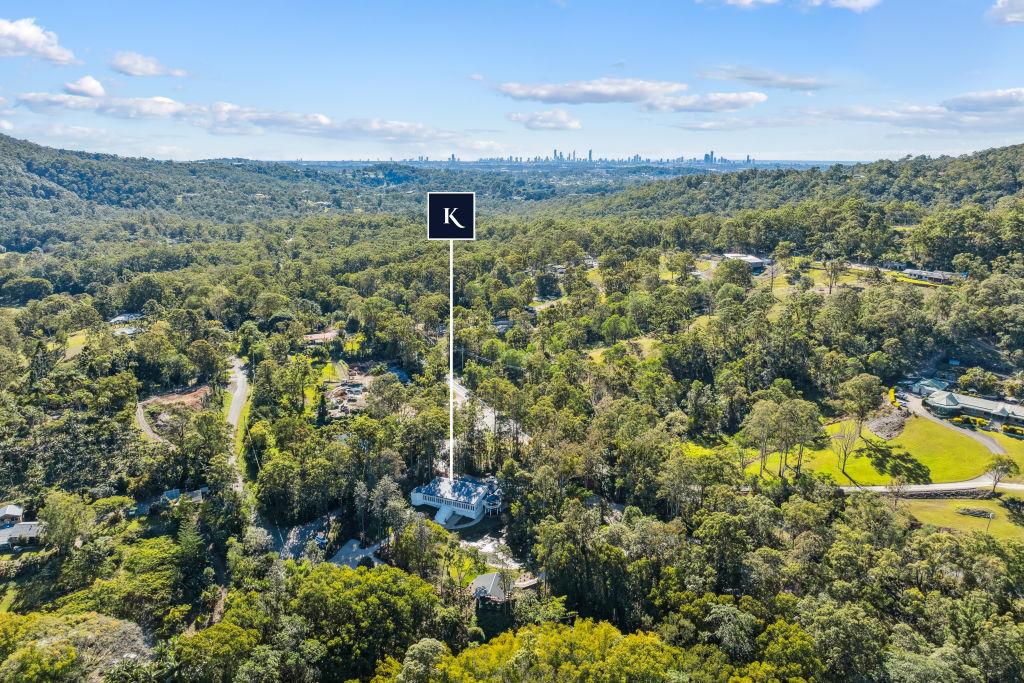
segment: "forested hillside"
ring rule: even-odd
[[[597,173],[584,168],[550,172],[505,173],[497,171],[419,168],[392,163],[332,165],[265,162],[227,159],[181,163],[58,150],[0,135],[0,221],[0,247],[20,251],[49,246],[52,240],[73,241],[79,232],[93,232],[98,223],[114,230],[126,228],[119,239],[132,239],[130,224],[183,220],[233,224],[323,213],[382,212],[422,216],[421,198],[427,191],[453,187],[476,192],[484,207],[518,212],[542,200],[569,194],[611,192],[653,174],[680,172],[645,168],[627,168],[611,173]]]
[[[168,163],[55,151],[4,139],[0,318],[0,505],[39,527],[37,538],[13,536],[0,557],[0,681],[418,682],[593,681],[1012,681],[1024,679],[1024,502],[1016,492],[1024,462],[1024,442],[1011,433],[899,414],[896,383],[945,367],[959,391],[1024,400],[1024,217],[1018,174],[1021,146],[955,159],[919,159],[801,172],[750,171],[656,182],[593,201],[594,183],[405,168],[311,169],[253,162]],[[438,526],[432,508],[410,506],[410,491],[433,480],[447,457],[448,246],[424,239],[421,191],[464,181],[495,195],[560,185],[555,197],[514,212],[504,200],[483,205],[477,242],[458,244],[455,265],[455,363],[468,397],[456,410],[457,472],[496,482],[502,507],[474,527]],[[976,478],[985,482],[951,522],[922,524],[909,488]],[[948,283],[917,281],[886,265],[898,260],[957,270]],[[749,250],[775,259],[762,272],[717,253]],[[385,180],[403,193],[394,205],[378,203]],[[470,592],[473,579],[490,576],[486,596]],[[878,435],[878,422],[899,422],[900,434]],[[322,197],[330,211],[303,208]]]
[[[863,164],[833,166],[825,170],[749,170],[736,173],[684,177],[647,184],[598,200],[584,200],[580,210],[587,215],[641,216],[648,219],[676,214],[688,215],[728,212],[744,209],[764,209],[807,200],[828,201],[854,199],[877,203],[908,202],[931,207],[954,207],[971,202],[991,209],[1001,198],[1019,196],[1024,188],[1024,144],[957,157],[910,157],[897,161],[886,160]]]

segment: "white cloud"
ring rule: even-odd
[[[685,90],[688,86],[684,83],[633,79],[601,78],[588,81],[576,81],[564,83],[550,83],[528,84],[513,82],[502,83],[497,88],[500,93],[517,100],[533,100],[549,103],[566,103],[570,104],[640,102]]]
[[[734,93],[712,93],[704,95],[697,95],[666,97],[652,100],[643,104],[644,109],[649,111],[672,112],[714,112],[733,111],[750,107],[767,101],[767,95],[759,92],[738,92]]]
[[[24,93],[18,97],[18,104],[35,112],[49,112],[60,109],[91,112],[108,117],[128,119],[179,119],[206,130],[212,134],[227,135],[255,134],[267,131],[341,139],[375,139],[391,142],[444,141],[461,141],[463,136],[454,131],[443,130],[421,123],[373,118],[353,118],[337,121],[318,113],[304,113],[253,108],[219,101],[208,106],[184,103],[167,97],[134,98],[90,97],[65,93]]]
[[[117,53],[111,63],[111,68],[125,75],[140,77],[163,76],[185,77],[187,73],[183,70],[170,68],[160,62],[155,58],[145,56],[135,52],[125,51]]]
[[[481,74],[477,73],[472,73],[474,74],[469,74],[468,77],[470,80],[479,81],[483,81],[485,80],[485,76]]]
[[[74,95],[79,95],[89,97],[102,97],[107,94],[102,84],[97,79],[87,74],[76,81],[65,83],[64,88],[65,92]]]
[[[1010,88],[987,91],[968,92],[949,99],[943,102],[943,106],[951,110],[958,111],[980,112],[987,111],[995,111],[1020,108],[1024,107],[1024,88]]]
[[[805,0],[806,4],[813,6],[819,6],[826,5],[832,7],[846,9],[856,12],[862,12],[872,8],[880,4],[882,0]],[[771,5],[778,4],[781,0],[718,0],[723,4],[750,9],[766,5]],[[697,0],[697,2],[703,2],[707,0]]]
[[[880,4],[882,0],[827,0],[827,4],[833,7],[847,9],[856,12],[864,12]],[[822,0],[812,0],[812,4],[818,6],[826,3]]]
[[[718,80],[734,80],[743,82],[756,87],[782,89],[798,91],[815,91],[829,87],[831,83],[815,77],[784,74],[768,70],[749,67],[724,65],[701,73],[702,78]]]
[[[1024,0],[998,0],[990,8],[987,15],[992,19],[998,22],[1008,24],[1015,24],[1024,23]]]
[[[69,64],[75,62],[74,54],[69,50],[61,46],[55,33],[44,29],[35,23],[35,18],[25,18],[13,21],[0,18],[0,57],[33,56],[59,64]]]
[[[0,131],[9,131],[13,129],[13,125],[10,121],[0,119]]]
[[[186,114],[196,110],[191,106],[166,97],[128,98],[88,97],[80,95],[45,93],[26,93],[18,96],[18,103],[34,111],[41,112],[61,108],[82,111],[91,111],[112,117],[133,119],[142,118],[169,118]]]
[[[674,127],[686,130],[699,131],[731,131],[764,128],[793,127],[806,127],[823,123],[823,118],[800,114],[772,117],[748,118],[735,117],[710,120],[686,122],[670,124]]]
[[[581,122],[562,109],[527,113],[511,113],[506,116],[509,120],[522,123],[527,129],[536,130],[581,130]]]
[[[752,8],[761,5],[775,4],[780,0],[722,0],[723,4],[748,8]]]

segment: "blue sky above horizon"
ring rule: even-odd
[[[660,1],[560,0],[340,3],[128,3],[14,2],[0,6],[0,132],[48,145],[121,154],[180,159],[238,156],[267,159],[379,159],[548,155],[552,148],[603,157],[690,157],[712,150],[731,158],[864,160],[913,154],[957,154],[1024,140],[1024,0],[666,0]]]

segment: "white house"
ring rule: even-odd
[[[748,265],[751,271],[755,274],[761,273],[770,263],[770,260],[761,258],[751,255],[739,253],[724,253],[722,257],[726,260],[737,260],[742,261]]]
[[[443,526],[449,522],[455,514],[477,522],[487,513],[496,513],[501,507],[501,492],[493,478],[484,483],[465,477],[457,477],[453,479],[446,477],[437,477],[428,484],[416,487],[412,492],[411,499],[414,506],[428,506],[438,508],[433,521]]]

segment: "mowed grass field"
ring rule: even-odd
[[[902,434],[893,440],[885,441],[870,434],[865,426],[865,439],[848,461],[845,475],[840,471],[837,456],[828,448],[805,451],[803,468],[830,474],[838,484],[885,485],[898,475],[913,483],[935,483],[968,480],[984,473],[992,455],[986,447],[969,437],[935,422],[915,416],[908,419]],[[1024,469],[1024,442],[1001,435],[995,436]],[[773,456],[769,458],[768,471],[778,473],[778,456]],[[825,428],[830,434],[838,431],[840,422]],[[748,466],[748,472],[756,472],[758,467],[756,461]],[[789,459],[790,466],[796,464],[795,452]]]
[[[980,531],[988,531],[992,536],[1003,539],[1024,540],[1024,525],[1018,522],[1016,517],[1000,499],[980,500],[958,499],[912,499],[900,501],[899,506],[907,510],[921,523],[965,532]],[[994,516],[989,525],[989,519],[961,514],[956,510],[962,507],[981,509],[991,512]]]

